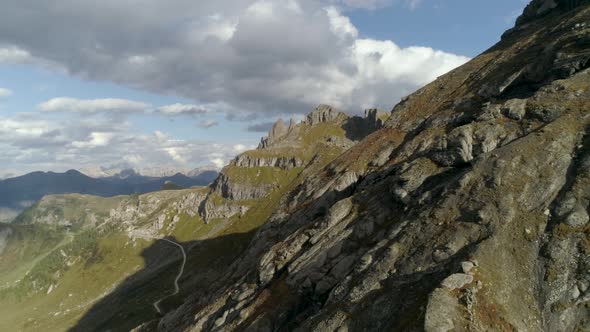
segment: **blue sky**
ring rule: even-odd
[[[528,1],[524,0],[498,0],[494,1],[476,0],[423,0],[415,9],[403,8],[392,6],[375,10],[358,10],[348,13],[352,21],[359,29],[362,35],[372,38],[393,40],[400,46],[405,47],[415,45],[423,45],[449,52],[474,57],[498,42],[502,33],[513,26],[515,20],[522,12]]]
[[[523,1],[444,0],[332,0],[328,1],[296,0],[238,0],[200,1],[174,0],[164,7],[156,1],[148,1],[139,9],[121,2],[110,0],[97,8],[85,1],[74,3],[59,0],[51,3],[39,3],[37,10],[30,11],[18,2],[5,6],[0,17],[0,147],[4,152],[0,160],[0,177],[36,170],[64,170],[115,166],[192,168],[212,165],[220,167],[236,154],[255,146],[264,132],[252,131],[253,127],[264,127],[279,118],[300,118],[317,104],[329,103],[354,114],[367,107],[378,107],[389,110],[400,98],[493,45],[527,4]]]

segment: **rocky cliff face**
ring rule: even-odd
[[[287,127],[283,121],[284,120],[279,119],[273,126],[267,137],[262,138],[259,148],[265,148],[271,145],[274,141],[279,139],[287,134],[292,128],[292,123]]]
[[[322,104],[323,105],[318,106],[314,111],[307,115],[305,122],[306,124],[311,126],[326,122],[330,122],[335,121],[347,119],[348,115],[337,110],[331,106]]]
[[[290,157],[286,156],[279,156],[281,155],[274,156],[270,155],[266,156],[258,157],[246,154],[242,154],[234,159],[230,165],[244,168],[267,167],[275,167],[286,170],[304,166],[305,162],[304,160],[293,156]]]
[[[240,257],[224,271],[225,279],[199,288],[177,309],[137,330],[185,331],[272,331],[277,330],[346,331],[582,331],[590,330],[590,229],[588,213],[590,198],[590,113],[590,36],[590,9],[587,1],[532,1],[515,30],[505,35],[500,43],[467,64],[436,80],[397,105],[382,129],[370,135],[323,168],[306,174],[305,180],[286,195]],[[329,108],[306,120],[313,123],[340,116]]]

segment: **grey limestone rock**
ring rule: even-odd
[[[312,112],[306,117],[305,123],[311,126],[313,126],[321,123],[334,121],[340,119],[342,120],[348,118],[348,115],[337,110],[333,107],[328,105],[320,105]]]
[[[472,282],[473,282],[474,278],[472,275],[463,273],[459,273],[451,275],[442,281],[441,285],[448,289],[453,290],[461,288]]]
[[[580,227],[586,225],[590,219],[586,210],[583,206],[579,205],[574,208],[574,209],[566,218],[565,223],[571,226],[578,227]]]

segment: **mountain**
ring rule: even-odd
[[[356,143],[363,131],[375,130],[384,124],[382,120],[376,121],[377,111],[368,112],[366,117],[351,117],[323,104],[309,115],[313,120],[293,125],[281,136],[269,134],[274,142],[236,157],[209,187],[162,191],[130,196],[100,197],[78,194],[48,195],[22,213],[10,225],[2,225],[4,247],[0,251],[0,305],[11,309],[0,312],[0,331],[15,327],[27,331],[35,331],[41,328],[50,331],[128,330],[156,317],[155,303],[165,313],[191,294],[191,289],[222,279],[225,270],[247,246],[258,228],[266,221],[283,196]],[[169,296],[182,257],[172,243],[179,243],[187,253],[185,271],[179,280],[179,294]],[[129,171],[124,177],[131,181],[138,175]],[[176,185],[183,182],[177,176],[170,181]]]
[[[75,193],[103,196],[109,196],[156,191],[161,189],[164,184],[168,181],[182,187],[201,186],[206,185],[215,179],[217,172],[207,171],[201,173],[194,177],[188,177],[179,173],[172,176],[157,178],[142,176],[132,171],[116,176],[98,179],[89,177],[75,170],[71,170],[64,173],[44,172],[35,172],[11,179],[0,180],[0,207],[4,209],[7,220],[13,219],[15,211],[21,211],[46,195],[54,194]]]
[[[157,178],[173,176],[177,174],[181,174],[192,178],[202,176],[206,174],[212,175],[214,172],[216,176],[218,170],[215,166],[201,167],[192,169],[190,168],[181,168],[169,166],[165,167],[137,168],[130,167],[129,165],[123,164],[121,165],[115,165],[111,167],[96,166],[94,167],[87,167],[80,170],[80,172],[90,177],[96,178],[125,177],[127,174],[132,173],[139,176]]]
[[[497,45],[399,102],[386,120],[373,110],[364,117],[351,117],[325,104],[317,108],[300,124],[277,123],[256,149],[237,156],[209,187],[105,198],[77,194],[49,196],[23,213],[14,223],[0,227],[0,330],[47,331],[434,331],[586,331],[590,329],[590,227],[588,212],[590,201],[590,37],[590,1],[534,0]]]

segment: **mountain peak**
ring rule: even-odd
[[[347,114],[339,111],[335,108],[329,105],[322,104],[317,107],[311,113],[307,115],[305,123],[312,126],[316,125],[320,123],[329,122],[339,119],[339,118],[343,120],[349,117]]]
[[[80,172],[74,169],[69,169],[71,170],[66,171],[64,174],[72,176],[82,176],[84,175]]]

